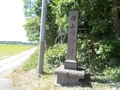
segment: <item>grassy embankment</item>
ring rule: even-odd
[[[15,70],[14,71],[12,74],[7,76],[13,80],[13,90],[120,90],[120,67],[112,68],[108,68],[100,75],[96,75],[88,77],[87,76],[85,80],[82,80],[79,86],[73,86],[75,87],[69,86],[62,87],[60,86],[55,86],[54,84],[56,80],[54,73],[54,68],[53,70],[48,67],[49,66],[48,63],[47,64],[45,60],[44,63],[44,74],[41,75],[41,76],[37,74],[38,55],[38,50],[36,50],[36,52],[32,54],[30,58],[27,60],[23,66]],[[27,46],[15,45],[4,45],[2,46],[4,47],[0,46],[0,52],[4,52],[3,56],[6,55],[8,56],[12,54],[15,54],[22,51],[27,49],[31,47]],[[6,53],[8,54],[5,54]]]
[[[0,44],[0,59],[2,59],[8,57],[12,55],[14,55],[23,51],[31,48],[32,46],[18,45],[14,45],[4,44]]]
[[[120,90],[120,69],[119,67],[113,68],[108,68],[104,71],[102,75],[87,76],[86,79],[81,81],[80,85],[76,86],[55,86],[54,84],[56,80],[54,73],[54,70],[52,70],[47,67],[48,63],[47,64],[45,60],[44,63],[44,74],[41,75],[41,76],[37,74],[38,53],[38,49],[30,58],[22,67],[22,68],[17,69],[14,71],[10,77],[11,78],[13,79],[14,85],[13,90],[18,90],[20,89],[25,90],[23,89],[30,90]]]

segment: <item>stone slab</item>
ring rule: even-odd
[[[77,61],[75,60],[65,60],[64,65],[65,70],[66,69],[77,70],[78,66],[77,68]]]
[[[76,55],[77,43],[77,38],[78,24],[78,11],[70,11],[69,14],[69,21],[68,34],[68,46],[67,55],[67,59],[75,60],[76,59]]]
[[[56,84],[59,85],[57,84],[64,85],[75,85],[79,84],[79,80],[82,79],[86,78],[85,77],[85,70],[76,70],[64,69],[64,65],[62,65],[55,70],[55,74],[57,75],[57,80]]]

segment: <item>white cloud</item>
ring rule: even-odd
[[[26,33],[23,27],[22,27],[25,22],[23,11],[23,1],[21,0],[1,0],[0,3],[0,40],[5,40],[10,41],[8,40],[13,41],[27,41]]]

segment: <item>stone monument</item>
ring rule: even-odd
[[[85,70],[83,69],[78,69],[77,61],[76,60],[76,55],[77,43],[77,39],[78,23],[78,11],[70,11],[69,14],[69,20],[68,35],[68,45],[67,58],[64,63],[64,65],[62,65],[55,70],[55,74],[57,75],[57,79],[56,84],[65,85],[75,85],[79,84],[79,80],[82,79],[86,78],[85,77]]]

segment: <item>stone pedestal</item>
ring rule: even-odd
[[[69,20],[68,35],[68,45],[67,56],[67,60],[65,60],[64,65],[62,65],[58,68],[55,70],[55,74],[57,75],[57,80],[56,84],[67,85],[74,85],[79,84],[79,79],[84,79],[85,77],[85,70],[78,70],[78,68],[76,58],[76,53],[77,49],[76,51],[77,47],[76,49],[77,45],[77,37],[78,21],[78,11],[70,11],[69,14]]]
[[[56,84],[60,85],[58,84],[63,85],[75,85],[79,84],[79,80],[82,79],[86,78],[85,77],[85,70],[76,70],[64,69],[64,65],[61,65],[60,67],[55,70],[55,74],[57,75],[57,80]]]
[[[75,60],[65,60],[64,65],[65,70],[66,69],[77,70],[77,61]]]

